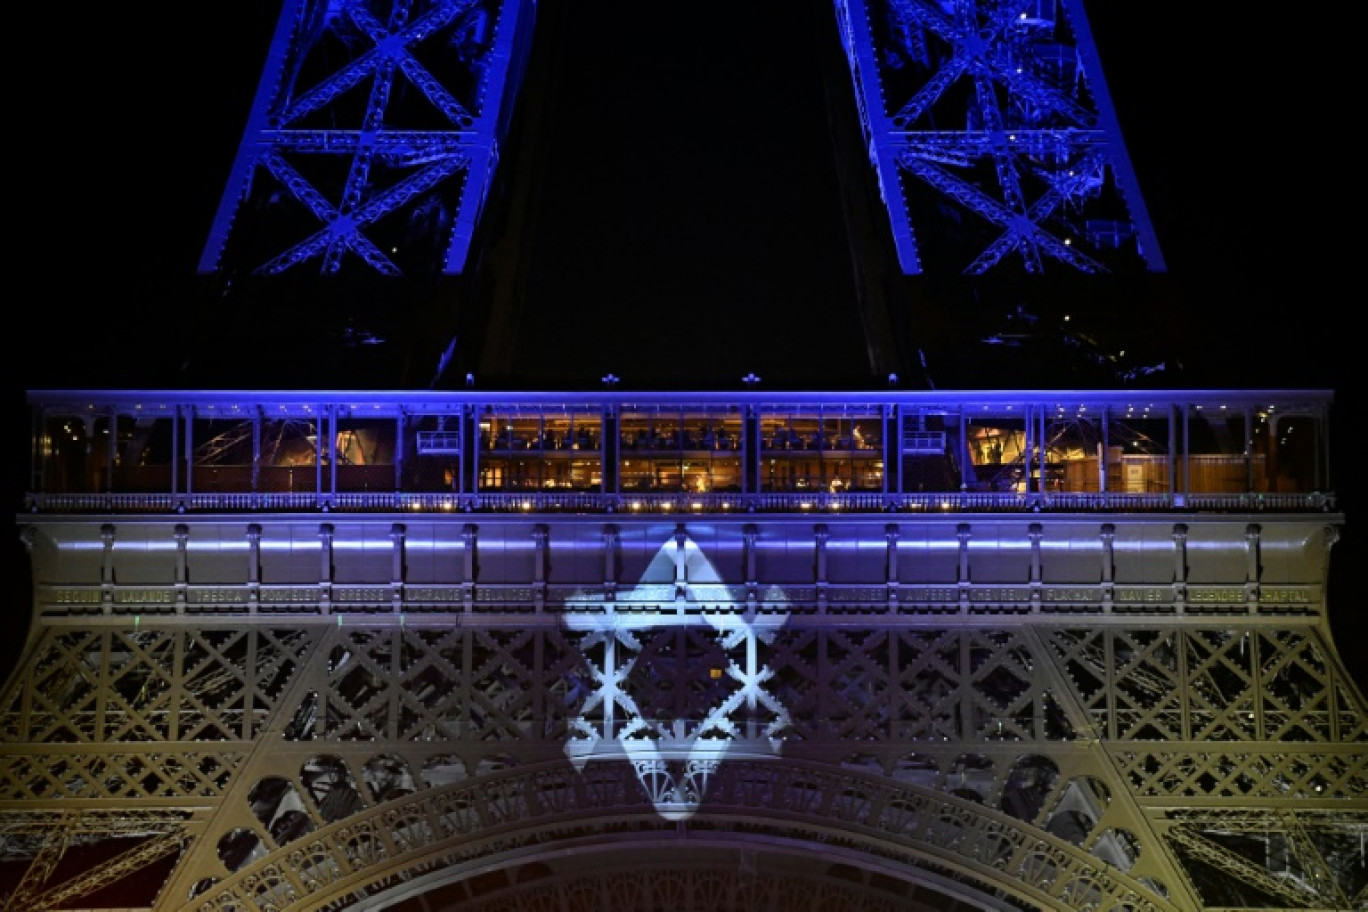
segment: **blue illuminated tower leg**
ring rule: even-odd
[[[926,262],[971,276],[1013,269],[1032,275],[1052,271],[1090,274],[1164,272],[1164,264],[1130,165],[1080,0],[1015,0],[1005,3],[965,0],[836,0],[838,20],[851,70],[864,134],[889,220],[900,266],[905,275],[919,273]]]
[[[199,265],[200,273],[273,275],[303,268],[333,275],[350,268],[392,276],[462,273],[479,221],[530,48],[534,21],[532,0],[427,0],[393,4],[384,20],[371,11],[382,8],[352,0],[286,0],[241,145]]]

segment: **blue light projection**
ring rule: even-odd
[[[535,5],[531,0],[460,0],[456,2],[371,3],[364,0],[286,0],[244,135],[202,256],[198,271],[270,275],[307,268],[332,276],[349,264],[386,276],[462,272],[488,196],[531,43]]]
[[[1022,0],[1000,3],[929,0],[836,0],[837,18],[852,77],[861,124],[902,269],[907,275],[950,265],[971,276],[994,272],[1009,264],[1035,275],[1060,266],[1080,274],[1165,272],[1165,266],[1120,131],[1081,0]]]
[[[589,632],[583,644],[592,681],[582,683],[587,694],[565,747],[567,757],[581,772],[590,760],[625,758],[631,765],[657,811],[668,820],[685,820],[696,812],[705,797],[708,779],[729,753],[768,757],[778,756],[789,721],[788,711],[767,686],[774,674],[759,663],[760,645],[772,642],[775,632],[786,623],[789,599],[780,586],[769,586],[760,594],[727,584],[695,540],[679,527],[661,545],[636,583],[611,595],[572,597],[569,627]],[[720,610],[718,604],[745,605],[743,610]],[[756,608],[762,602],[767,608],[763,616]]]

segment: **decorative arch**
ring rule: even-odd
[[[720,890],[710,858],[754,859],[757,882],[799,868],[810,883],[831,883],[834,904],[854,883],[880,901],[902,898],[903,907],[933,891],[984,909],[1031,907],[1056,910],[1105,908],[1153,912],[1177,912],[1176,907],[1135,879],[1024,821],[939,791],[813,763],[781,759],[735,759],[717,770],[703,805],[686,821],[669,820],[652,806],[627,763],[590,763],[580,771],[567,761],[521,767],[402,796],[329,825],[257,859],[189,901],[185,909],[244,912],[390,907],[427,892],[517,891],[527,889],[529,876],[556,881],[584,880],[579,889],[605,889],[591,874],[601,856],[619,862],[602,870],[601,878],[619,878],[623,851],[636,853],[640,871],[677,866],[680,845],[703,850],[698,888]]]

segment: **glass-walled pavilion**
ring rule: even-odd
[[[38,391],[28,394],[33,416],[30,510],[461,510],[684,511],[1044,509],[1298,509],[1326,507],[1330,496],[1327,391],[964,391],[631,393],[364,391]]]

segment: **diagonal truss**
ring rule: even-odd
[[[690,820],[734,767],[802,760],[912,791],[898,801],[939,801],[976,826],[995,821],[1023,847],[1049,839],[1053,850],[1147,885],[1153,909],[1163,893],[1188,891],[1214,909],[1233,883],[1267,898],[1268,908],[1351,908],[1365,889],[1356,867],[1365,821],[1356,807],[1365,774],[1363,716],[1350,700],[1324,704],[1332,717],[1286,741],[1267,740],[1294,687],[1319,692],[1342,687],[1317,637],[1255,631],[1237,622],[1037,625],[1008,617],[987,626],[934,616],[906,617],[897,626],[794,618],[763,631],[698,623],[687,581],[684,601],[662,604],[619,591],[623,625],[610,631],[584,594],[567,597],[567,617],[504,627],[434,618],[411,625],[375,616],[276,620],[277,627],[248,624],[256,656],[287,640],[298,659],[264,728],[227,740],[176,740],[171,727],[149,727],[138,741],[98,716],[87,719],[89,740],[6,744],[0,751],[8,802],[0,812],[9,857],[30,857],[25,890],[46,897],[82,895],[194,840],[175,895],[206,877],[223,881],[317,841],[337,826],[384,829],[403,806],[419,828],[438,804],[457,831],[477,832],[480,820],[512,819],[531,812],[525,804],[473,813],[465,802],[447,809],[444,788],[567,756],[583,776],[623,759],[656,812],[674,821]],[[147,667],[175,693],[181,715],[213,705],[232,715],[243,701],[214,696],[198,663],[184,660],[207,633],[165,617],[145,628],[78,640],[50,630],[35,656],[43,666],[82,665],[111,713],[145,717],[164,700],[152,687],[125,691],[132,668]],[[1180,695],[1170,710],[1189,720],[1228,710],[1255,717],[1249,732],[1225,728],[1191,742],[1182,727],[1137,710],[1125,693],[1158,688]],[[98,866],[60,878],[52,874],[66,832],[142,839]],[[811,792],[811,772],[785,788],[810,811],[838,807],[841,789]],[[34,811],[36,800],[77,799],[88,810],[84,820]],[[327,840],[339,870],[379,862],[340,840]],[[22,676],[8,705],[33,705],[44,679]],[[395,850],[414,851],[438,835],[394,829]],[[176,811],[214,807],[213,820],[185,831]],[[973,837],[973,852],[996,858],[1000,827]],[[743,749],[748,720],[782,737]],[[630,806],[642,793],[617,787],[605,806]],[[786,601],[755,606],[773,618],[796,606]],[[1217,667],[1228,668],[1219,693],[1206,689]],[[886,815],[882,824],[913,833],[916,814],[903,824]],[[74,690],[51,709],[85,706]],[[558,686],[570,678],[597,681],[594,689]],[[617,643],[623,655],[604,661],[606,643]],[[218,649],[239,640],[223,628]],[[928,845],[943,837],[915,830]],[[235,676],[243,697],[254,685]],[[510,604],[490,617],[511,618]]]
[[[903,273],[921,274],[924,261],[950,264],[967,275],[979,275],[1015,264],[1033,276],[1059,266],[1082,274],[1163,272],[1164,265],[1116,122],[1080,0],[837,0],[838,20],[851,69],[863,128]]]
[[[533,3],[528,0],[421,0],[417,2],[287,0],[245,133],[198,270],[273,275],[307,267],[332,276],[354,263],[380,275],[399,276],[438,269],[449,274],[461,273],[490,187],[531,36]]]
[[[307,268],[334,275],[352,266],[386,276],[462,272],[489,190],[531,42],[533,11],[531,0],[425,0],[407,5],[380,0],[290,0],[285,4],[246,130],[199,266],[200,271],[270,275]],[[1117,124],[1080,0],[835,0],[838,24],[854,78],[855,98],[903,272],[920,274],[923,262],[945,263],[969,276],[1016,267],[1031,275],[1059,267],[1079,274],[1161,272],[1165,269]]]

